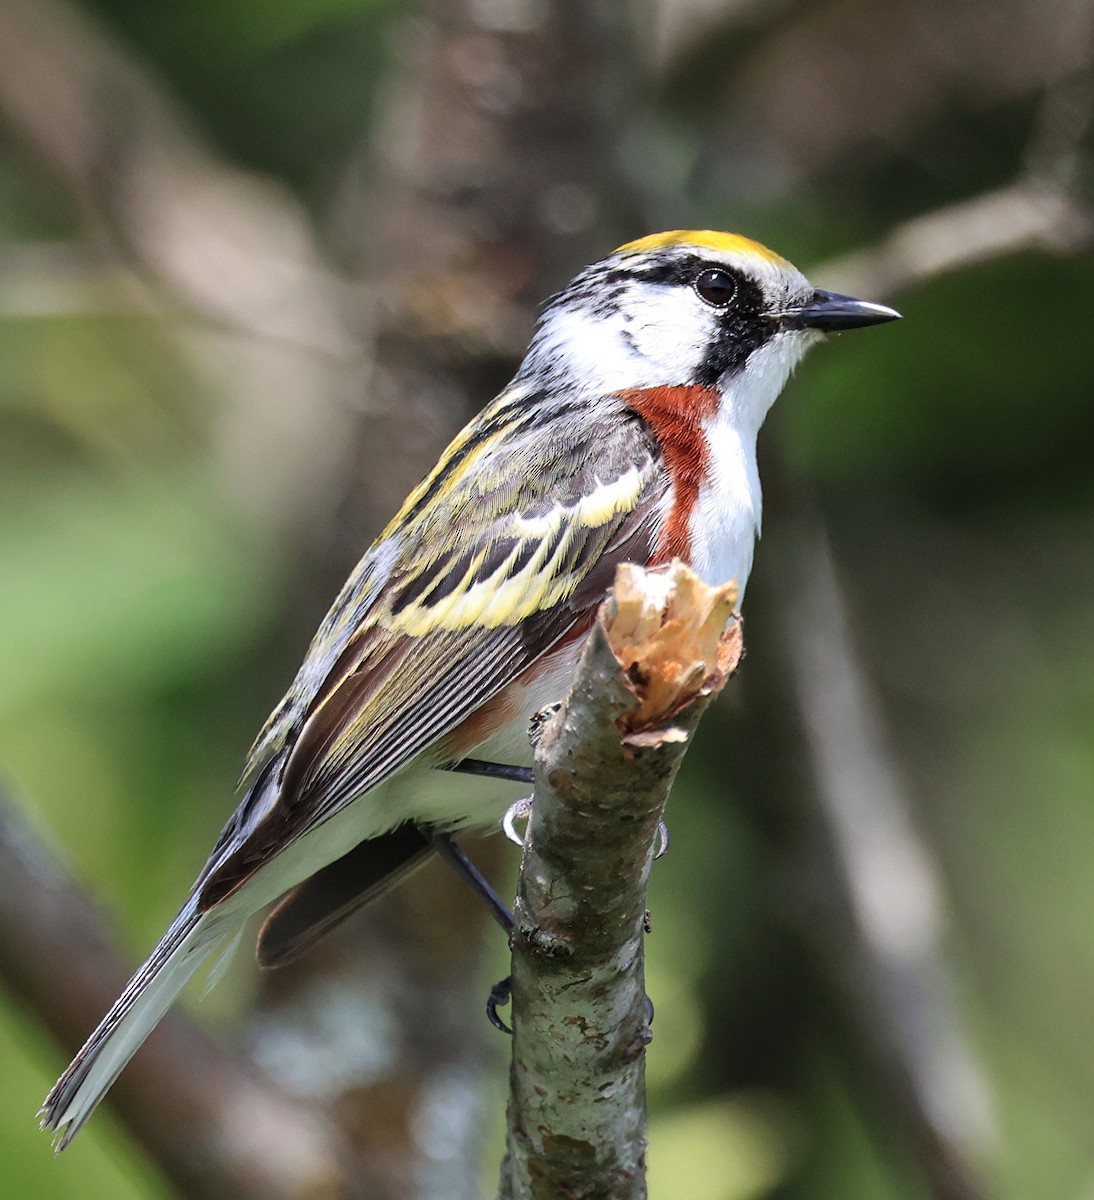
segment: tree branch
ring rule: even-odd
[[[852,640],[849,619],[823,527],[805,516],[776,540],[775,557],[781,587],[775,615],[790,653],[790,685],[824,823],[808,842],[815,864],[798,872],[814,882],[813,898],[824,905],[829,919],[818,921],[816,904],[800,925],[819,962],[825,960],[836,1011],[854,1026],[849,1059],[868,1062],[867,1081],[890,1111],[903,1146],[937,1200],[980,1200],[988,1194],[976,1163],[994,1136],[992,1099],[956,1009],[953,988],[944,966],[944,908],[941,883],[931,854],[914,829],[903,784],[890,754],[877,706]],[[818,887],[824,863],[838,863],[838,887],[825,898]]]
[[[1094,213],[1077,198],[1024,179],[1007,186],[911,219],[896,227],[882,242],[875,246],[829,261],[811,273],[831,287],[878,298],[887,297],[928,281],[1027,250],[1071,255],[1089,247],[1094,239]]]
[[[1048,89],[1021,171],[1011,184],[909,219],[891,231],[880,244],[845,256],[819,267],[817,275],[852,293],[885,297],[930,280],[1017,253],[1035,251],[1058,254],[1078,254],[1094,244],[1094,210],[1080,186],[1080,168],[1083,142],[1094,119],[1094,75],[1088,62],[1082,71]]]
[[[646,891],[656,832],[673,779],[701,714],[735,668],[741,653],[740,622],[732,616],[737,592],[732,584],[709,589],[687,568],[676,562],[666,572],[621,566],[613,593],[602,607],[564,707],[547,725],[537,747],[535,804],[527,835],[517,896],[512,973],[514,1030],[506,1156],[499,1195],[505,1200],[529,1197],[636,1199],[646,1195],[644,1061],[651,1014],[645,997],[643,967]]]
[[[8,0],[0,6],[0,121],[28,147],[60,186],[86,224],[96,273],[85,289],[98,306],[126,302],[132,311],[174,317],[164,325],[219,396],[215,446],[226,485],[281,532],[296,532],[325,501],[326,479],[342,464],[368,342],[359,329],[367,297],[330,268],[304,208],[286,189],[226,162],[206,144],[152,71],[82,9],[68,0]]]
[[[110,1092],[108,1105],[184,1196],[197,1198],[233,1196],[243,1200],[290,1200],[322,1194],[333,1198],[347,1195],[347,1162],[340,1133],[318,1113],[280,1093],[206,1036],[180,1012],[171,1013]],[[75,1046],[122,987],[128,976],[93,905],[0,792],[0,978],[63,1045]]]
[[[360,353],[358,342],[347,322],[341,282],[327,269],[302,208],[284,189],[222,161],[204,144],[150,72],[74,5],[62,0],[8,0],[0,9],[0,113],[10,128],[21,135],[91,222],[129,262],[150,272],[177,301],[210,322],[258,338],[269,339],[340,360]]]

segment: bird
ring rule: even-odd
[[[891,321],[901,315],[887,306],[817,289],[786,259],[745,236],[707,230],[676,230],[632,240],[581,272],[544,306],[515,378],[461,431],[360,560],[312,639],[299,671],[252,746],[240,784],[241,797],[173,922],[43,1102],[41,1121],[60,1151],[82,1127],[124,1067],[201,965],[234,946],[248,917],[274,904],[257,941],[259,962],[272,966],[295,956],[356,908],[397,883],[458,831],[495,829],[530,771],[529,720],[565,695],[585,639],[620,562],[654,566],[680,559],[711,585],[734,580],[743,597],[762,520],[756,441],[763,420],[805,351],[830,333]]]

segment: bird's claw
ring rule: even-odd
[[[511,1036],[513,1031],[498,1013],[498,1008],[509,1003],[511,999],[512,980],[511,976],[507,976],[492,987],[486,1002],[486,1012],[489,1022],[498,1030]]]
[[[669,847],[670,839],[667,825],[663,820],[658,822],[654,852],[654,858],[658,859],[666,853]]]
[[[502,828],[507,838],[515,844],[523,848],[526,836],[516,829],[516,821],[528,822],[532,813],[532,797],[524,797],[513,803],[506,812],[502,821]]]
[[[530,743],[535,747],[538,743],[539,739],[547,723],[561,708],[561,702],[557,702],[548,705],[534,713],[530,719],[527,732]]]
[[[648,996],[646,996],[644,1006],[644,1020],[637,1032],[636,1037],[639,1044],[644,1047],[650,1045],[653,1040],[652,1026],[654,1015],[653,1005]]]

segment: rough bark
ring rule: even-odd
[[[535,801],[525,843],[515,914],[512,979],[514,1032],[507,1139],[499,1196],[503,1199],[562,1197],[625,1200],[646,1196],[644,1058],[652,1012],[644,991],[643,939],[648,923],[646,892],[657,830],[673,780],[699,718],[738,663],[741,645],[733,585],[710,589],[678,562],[666,572],[624,566],[592,632],[566,703],[545,727],[537,747]]]

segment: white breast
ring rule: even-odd
[[[756,438],[765,417],[813,337],[807,333],[779,333],[750,356],[743,370],[720,384],[722,402],[717,413],[703,425],[708,445],[708,476],[700,491],[690,521],[692,561],[696,572],[710,584],[736,580],[741,598],[744,594],[761,525],[762,499],[756,456]]]
[[[699,492],[690,520],[692,568],[708,583],[717,584],[735,580],[742,598],[753,561],[755,541],[760,531],[762,500],[756,458],[756,434],[741,433],[728,405],[724,405],[705,427],[708,446],[708,477]]]

